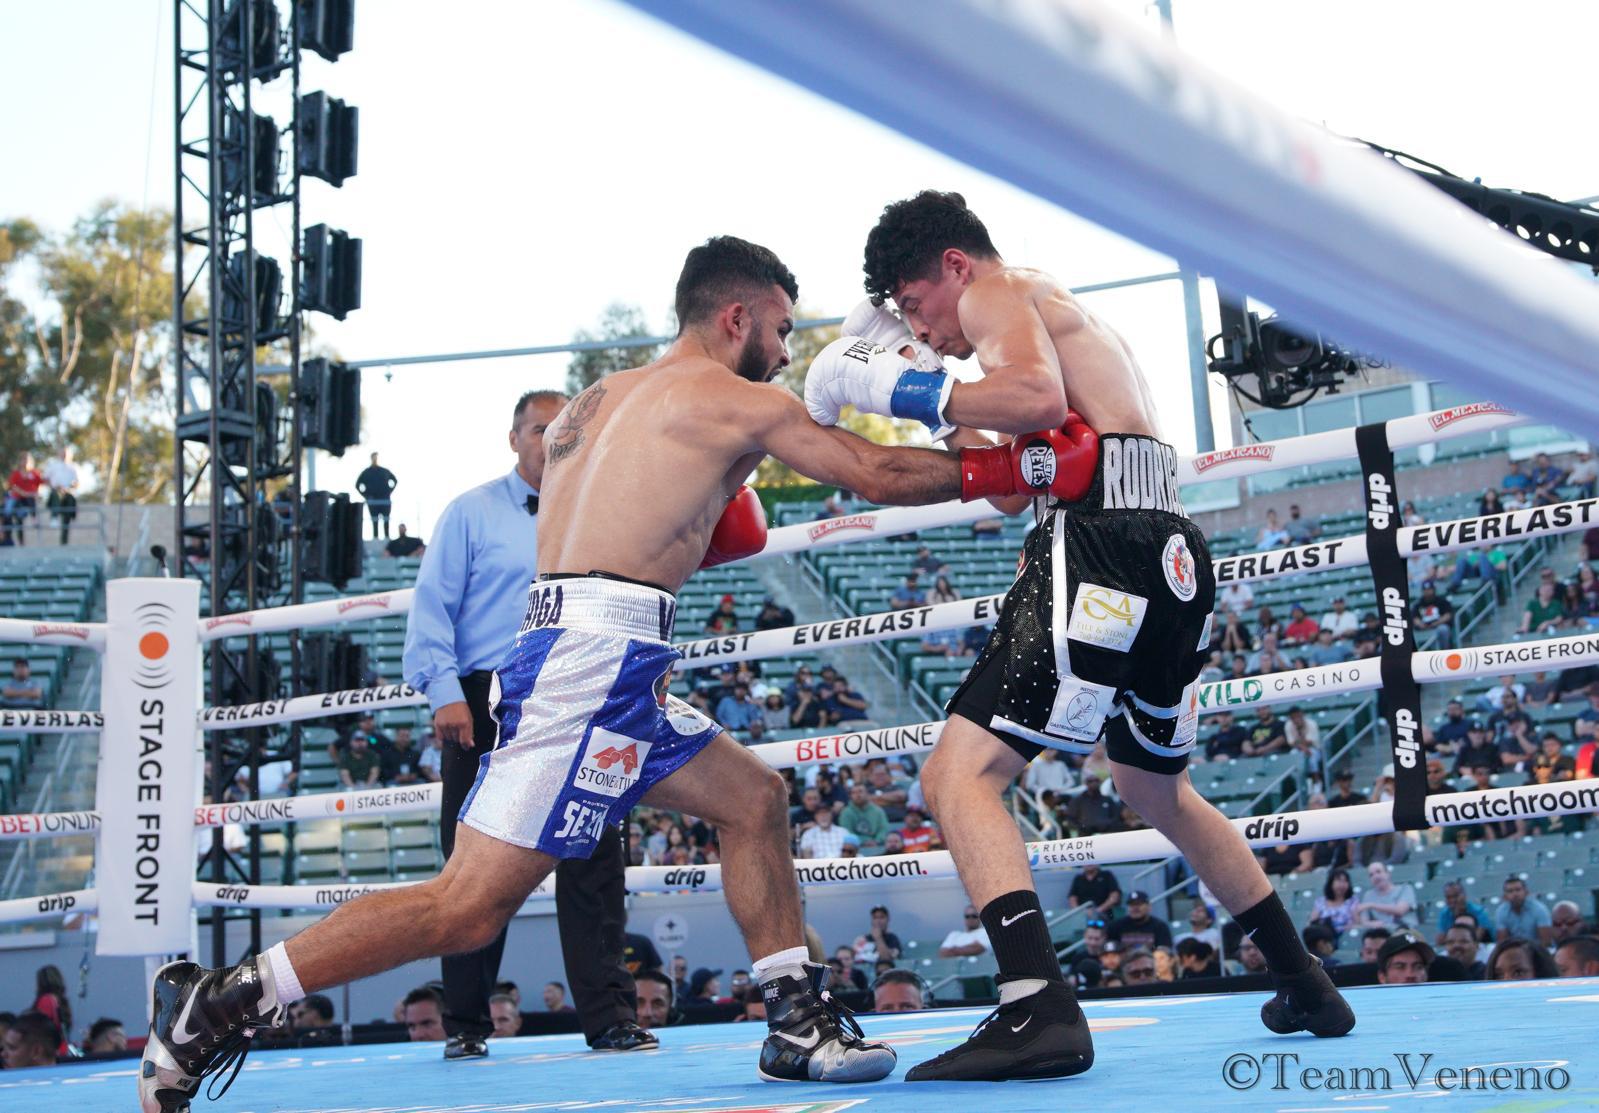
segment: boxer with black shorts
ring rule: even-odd
[[[1240,833],[1194,790],[1185,770],[1197,727],[1195,685],[1208,639],[1215,583],[1205,539],[1183,511],[1176,483],[1176,453],[1160,437],[1153,395],[1127,344],[1048,274],[1007,265],[959,194],[928,191],[888,206],[866,242],[866,284],[872,303],[850,316],[866,338],[844,336],[817,355],[807,375],[806,398],[813,418],[830,425],[843,405],[921,422],[956,446],[986,439],[978,429],[1007,434],[1025,476],[1037,442],[1063,438],[1033,532],[989,643],[948,705],[950,717],[922,775],[922,789],[987,931],[999,968],[1000,1006],[964,1043],[908,1072],[908,1081],[1033,1079],[1074,1075],[1091,1068],[1094,1055],[1087,1024],[1063,975],[1033,884],[1024,843],[1002,795],[1043,747],[1085,755],[1103,738],[1118,795],[1172,841],[1266,956],[1278,993],[1261,1008],[1270,1030],[1338,1037],[1353,1028],[1354,1015],[1305,946]],[[940,359],[976,357],[984,377],[963,383],[944,373]],[[1000,498],[999,509],[1017,514],[1026,501]]]
[[[1088,494],[1075,504],[1049,507],[1026,541],[1017,579],[1007,594],[993,634],[947,709],[988,729],[1029,762],[1046,747],[1087,756],[1103,734],[1110,760],[1158,773],[1181,774],[1197,733],[1196,679],[1206,653],[1214,601],[1214,580],[1204,534],[1186,517],[1177,494],[1174,449],[1148,437],[1108,436],[1099,439],[1101,458]]]

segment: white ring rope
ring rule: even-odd
[[[1599,811],[1599,779],[1537,786],[1515,786],[1429,796],[1424,807],[1429,827],[1442,827]],[[1229,819],[1254,848],[1393,833],[1392,810],[1385,802]],[[1167,838],[1151,828],[1026,844],[1032,869],[1045,871],[1166,858],[1180,852]],[[298,886],[194,882],[193,891],[196,905],[275,909],[329,908],[367,893],[419,882],[361,883],[332,882]],[[801,886],[906,880],[932,881],[957,877],[951,854],[945,850],[870,858],[807,859],[793,863]],[[717,891],[722,887],[720,864],[692,866],[644,866],[627,868],[627,888],[634,893]],[[95,891],[80,891],[0,902],[0,923],[19,922],[95,910]],[[553,892],[553,876],[530,899],[547,899]]]
[[[350,597],[342,597],[314,602],[226,614],[200,620],[199,638],[202,643],[233,637],[238,637],[349,623],[401,615],[409,612],[414,594],[413,587]]]
[[[39,620],[7,618],[0,617],[0,642],[11,642],[65,646],[86,646],[99,650],[105,649],[106,623],[67,623]]]
[[[14,731],[28,733],[56,733],[95,732],[102,729],[104,722],[102,713],[94,710],[27,710],[5,709],[0,711],[0,731]]]

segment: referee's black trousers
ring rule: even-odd
[[[588,1042],[619,1021],[636,1019],[636,988],[623,962],[623,935],[625,928],[625,861],[619,827],[609,827],[591,859],[561,860],[556,871],[556,910],[569,991]],[[440,841],[446,859],[453,853],[457,815],[477,775],[480,756],[493,749],[497,731],[487,702],[492,674],[484,670],[461,678],[462,689],[473,719],[474,748],[470,751],[456,744],[444,743],[441,764],[442,792]],[[492,1030],[487,1001],[498,978],[507,933],[505,929],[482,950],[441,958],[447,1030],[486,1035]]]

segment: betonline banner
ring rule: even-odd
[[[104,716],[96,808],[102,820],[97,838],[96,876],[100,921],[98,955],[150,955],[183,952],[189,950],[194,853],[198,687],[197,681],[199,582],[194,580],[127,578],[107,582],[107,638],[100,700]]]

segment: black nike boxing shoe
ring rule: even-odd
[[[242,1066],[254,1029],[278,1026],[287,1010],[279,1004],[267,965],[253,960],[225,969],[207,969],[190,962],[172,962],[159,969],[154,979],[152,1021],[139,1072],[138,1085],[141,1113],[185,1113],[203,1078],[233,1069],[218,1090],[214,1081],[207,1095],[214,1100],[224,1095]]]
[[[765,1081],[871,1082],[880,1080],[893,1072],[898,1061],[894,1051],[885,1044],[867,1041],[851,1013],[820,987],[826,966],[806,963],[806,979],[780,976],[762,984],[768,1016],[769,1032],[762,1049],[757,1071]]]
[[[1267,1028],[1281,1035],[1305,1030],[1318,1037],[1329,1038],[1342,1037],[1352,1030],[1356,1022],[1355,1014],[1316,958],[1312,957],[1308,968],[1299,974],[1289,975],[1270,974],[1277,991],[1274,997],[1263,1004],[1260,1017]]]
[[[1069,987],[1063,982],[1049,982],[1039,992],[999,1006],[983,1020],[963,1044],[913,1068],[906,1074],[906,1081],[961,1081],[988,1082],[1061,1078],[1079,1074],[1093,1066],[1094,1054],[1088,1022]]]

